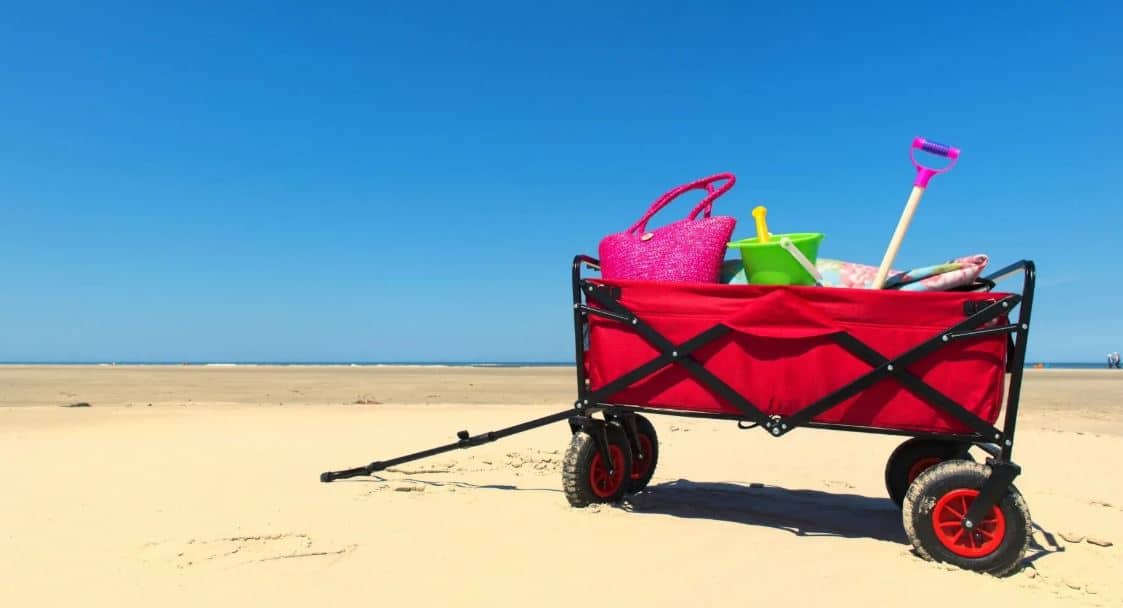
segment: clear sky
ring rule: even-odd
[[[738,217],[737,237],[752,235],[751,207],[766,204],[772,231],[824,231],[821,255],[877,265],[914,179],[906,148],[916,134],[962,147],[955,170],[932,181],[898,259],[899,267],[926,265],[969,253],[988,253],[994,268],[1027,257],[1039,265],[1040,287],[1030,359],[1098,362],[1108,350],[1123,350],[1119,264],[1123,120],[1123,5],[1117,2],[931,3],[596,3],[270,2],[173,7],[172,3],[9,3],[0,22],[0,356],[2,361],[569,361],[572,357],[568,272],[573,254],[595,252],[600,236],[626,228],[667,188],[714,172],[733,171],[738,184],[714,209]],[[665,209],[653,226],[683,217],[696,197]]]

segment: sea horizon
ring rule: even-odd
[[[575,367],[574,362],[558,361],[222,361],[217,361],[0,361],[0,366],[164,366],[191,367],[354,367],[436,367],[523,368],[558,367]],[[1024,369],[1042,368],[1047,369],[1106,369],[1106,362],[1066,362],[1026,361]]]
[[[400,361],[221,361],[123,361],[0,361],[0,366],[190,366],[207,367],[272,366],[320,366],[343,367],[532,367],[575,367],[574,362],[524,361]]]

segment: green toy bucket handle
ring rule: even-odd
[[[821,286],[823,283],[823,279],[816,266],[810,262],[807,258],[794,244],[789,237],[783,235],[780,239],[780,246],[791,254],[802,267],[814,278],[816,285]]]

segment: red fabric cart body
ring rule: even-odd
[[[767,415],[791,415],[870,372],[871,366],[843,348],[831,336],[845,332],[888,358],[894,358],[960,323],[972,313],[972,303],[994,303],[1009,294],[996,293],[880,291],[810,287],[778,287],[623,280],[595,280],[596,284],[619,288],[618,302],[676,345],[720,324],[734,330],[691,353],[694,359]],[[908,366],[907,370],[989,424],[994,424],[1002,407],[1008,344],[1006,334],[992,334],[970,339],[954,340]],[[971,429],[951,415],[931,405],[889,377],[812,419],[817,422],[914,432],[971,433]],[[669,365],[601,401],[622,405],[738,416],[743,412],[693,377],[679,365]],[[595,390],[656,357],[660,352],[625,322],[589,314],[589,333],[585,363],[591,389]],[[1005,314],[984,326],[1008,323]]]

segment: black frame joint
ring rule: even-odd
[[[977,523],[983,521],[985,517],[1011,486],[1014,480],[1021,472],[1020,466],[1012,462],[988,458],[986,462],[990,470],[990,475],[980,490],[978,495],[969,508],[963,519],[963,526],[968,529],[973,529]]]

